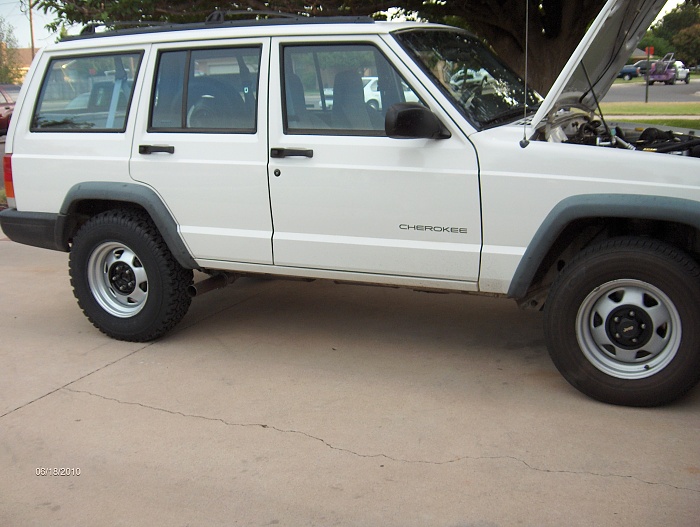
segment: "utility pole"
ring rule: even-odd
[[[31,41],[31,55],[33,61],[35,54],[35,43],[34,36],[33,21],[33,17],[32,10],[33,12],[32,0],[27,0],[29,12],[30,35]]]

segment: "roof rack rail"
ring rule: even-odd
[[[318,17],[272,11],[236,11],[216,10],[206,17],[206,22],[190,23],[179,23],[156,21],[111,21],[90,23],[83,27],[79,35],[67,35],[61,40],[68,41],[113,36],[176,31],[195,30],[228,27],[246,27],[258,25],[318,24],[337,24],[341,23],[360,24],[371,24],[376,21],[370,16],[328,16]],[[253,19],[241,19],[227,20],[225,16],[247,16],[257,17]],[[101,32],[95,32],[98,27],[114,28]]]
[[[79,36],[93,35],[96,34],[96,29],[100,27],[112,27],[125,26],[130,28],[134,27],[145,28],[150,28],[156,26],[161,27],[174,24],[168,22],[150,21],[115,21],[111,22],[94,22],[86,25],[80,30]]]
[[[258,17],[261,16],[267,16],[284,18],[289,19],[305,19],[310,18],[298,14],[286,13],[279,11],[257,10],[223,10],[215,9],[212,13],[208,15],[205,21],[206,24],[226,23],[226,16],[245,16],[245,15]]]

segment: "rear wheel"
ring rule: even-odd
[[[97,215],[84,224],[75,235],[70,256],[70,275],[75,295],[81,308],[92,323],[105,334],[117,339],[131,341],[148,341],[159,337],[174,327],[185,315],[192,300],[185,289],[192,281],[192,271],[182,268],[174,258],[150,218],[144,212],[132,210],[113,210]]]
[[[700,267],[686,255],[662,242],[638,238],[622,238],[607,241],[585,251],[566,266],[551,290],[545,309],[545,331],[550,354],[556,366],[571,384],[587,395],[608,403],[635,406],[652,406],[670,402],[689,391],[700,380],[700,329],[696,321],[700,318]]]

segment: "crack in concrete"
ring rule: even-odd
[[[500,456],[460,456],[444,461],[435,461],[398,458],[383,453],[375,454],[365,454],[331,444],[326,440],[303,431],[291,429],[285,429],[270,425],[259,423],[235,423],[219,418],[187,413],[137,402],[125,401],[84,390],[75,390],[65,385],[64,389],[73,393],[84,394],[120,404],[137,406],[150,410],[167,413],[171,415],[220,423],[232,427],[253,427],[272,430],[281,433],[299,435],[321,443],[332,450],[343,452],[361,458],[379,458],[399,463],[433,465],[447,465],[469,460],[473,461],[484,460],[510,460],[524,465],[527,469],[544,473],[580,475],[607,478],[617,478],[633,480],[644,484],[665,486],[676,490],[687,491],[700,494],[700,489],[691,488],[678,486],[662,482],[647,481],[636,476],[610,473],[600,473],[588,471],[559,470],[537,467],[518,457],[506,455]]]
[[[0,419],[5,417],[34,403],[43,399],[63,389],[68,389],[69,386],[119,362],[128,358],[150,346],[151,342],[134,351],[133,351],[121,357],[99,367],[50,391],[0,415]],[[99,346],[92,349],[97,349],[103,346]]]
[[[9,415],[49,396],[63,389],[66,389],[73,384],[103,370],[128,358],[140,352],[154,344],[154,342],[148,342],[141,347],[121,357],[103,365],[77,378],[70,381],[31,400],[0,415],[0,419]],[[188,325],[183,324],[179,327],[174,329],[172,333],[180,332],[201,322],[218,315],[239,304],[247,301],[257,296],[262,293],[255,293],[247,297],[239,300],[233,304],[228,306]],[[102,347],[106,344],[102,344],[88,351],[92,351]]]

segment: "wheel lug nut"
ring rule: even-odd
[[[619,333],[616,333],[615,336],[618,340],[621,336]]]
[[[642,330],[646,329],[646,324],[641,324],[640,327]]]
[[[619,317],[614,317],[614,319],[613,319],[615,323],[619,323],[620,319]]]
[[[635,312],[634,311],[630,311],[629,314],[630,317],[634,317],[635,316]]]

